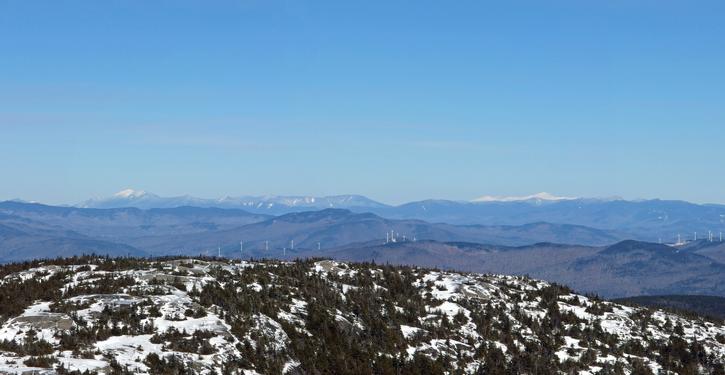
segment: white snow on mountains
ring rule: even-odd
[[[571,200],[580,199],[575,197],[566,197],[558,196],[544,192],[526,196],[494,196],[486,195],[472,200],[472,202],[512,202],[535,201],[554,201]]]
[[[110,208],[133,207],[145,209],[154,208],[171,208],[184,206],[205,207],[256,209],[265,209],[269,211],[304,208],[309,210],[331,208],[370,207],[384,207],[385,205],[359,195],[342,195],[321,197],[303,196],[242,196],[236,197],[228,196],[216,199],[199,198],[187,195],[172,197],[163,197],[141,190],[125,189],[110,197],[91,199],[74,206],[81,208]]]

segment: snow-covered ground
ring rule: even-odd
[[[267,267],[283,267],[284,263],[242,263],[178,260],[147,263],[146,268],[115,271],[97,271],[97,264],[80,271],[80,265],[38,267],[7,276],[0,283],[15,280],[45,279],[59,272],[70,272],[62,289],[64,293],[95,285],[100,278],[130,278],[134,282],[114,293],[64,294],[64,301],[74,306],[67,312],[58,312],[57,301],[35,301],[20,314],[4,321],[0,327],[0,341],[22,344],[34,340],[46,341],[53,346],[52,357],[67,370],[90,371],[109,373],[112,365],[118,365],[135,373],[146,373],[150,370],[146,360],[150,353],[162,358],[177,357],[200,374],[221,374],[223,364],[230,360],[244,359],[246,346],[254,349],[262,336],[267,349],[285,357],[282,373],[292,372],[303,363],[287,350],[292,332],[312,336],[306,326],[311,301],[301,299],[296,293],[285,297],[276,314],[252,309],[245,331],[235,331],[229,323],[235,321],[234,313],[214,304],[202,306],[199,291],[205,285],[212,284],[223,290],[230,287],[213,276],[221,271],[240,279],[250,270]],[[434,358],[445,355],[467,359],[460,369],[467,373],[475,373],[483,363],[479,348],[496,348],[507,356],[512,352],[526,351],[526,340],[535,342],[539,339],[524,319],[541,322],[548,316],[539,292],[550,285],[544,282],[513,276],[466,274],[415,269],[416,280],[412,283],[425,303],[417,320],[395,326],[396,330],[407,344],[403,351],[410,360],[419,353]],[[683,340],[700,342],[708,355],[725,360],[725,327],[708,321],[687,319],[678,315],[655,310],[644,325],[641,317],[645,310],[599,301],[573,294],[558,296],[554,308],[562,314],[570,314],[577,328],[598,327],[621,342],[646,339],[667,340],[672,334],[672,326],[682,326]],[[354,284],[360,272],[354,265],[330,261],[321,261],[310,265],[307,274],[320,276],[342,300],[362,287]],[[61,335],[104,324],[114,331],[107,338],[97,341],[83,352],[60,349]],[[475,320],[481,312],[474,312],[472,306],[493,306],[502,308],[502,314],[485,318],[501,323],[502,317],[518,335],[514,341],[506,342],[497,335],[487,336]],[[182,332],[184,337],[192,337],[196,333],[211,336],[204,339],[211,349],[203,353],[174,350],[174,343],[154,338],[171,330]],[[148,330],[142,334],[129,334],[122,331],[131,327],[111,327],[99,317],[128,308],[143,314],[138,324]],[[0,373],[17,374],[50,370],[26,365],[32,355],[0,350]],[[589,348],[579,338],[561,335],[556,356],[560,362],[579,361]],[[363,318],[351,312],[338,310],[328,311],[337,323],[354,333],[368,330]],[[263,295],[279,276],[269,272],[264,278],[233,285],[232,291]],[[594,350],[594,360],[580,374],[596,374],[607,364],[626,362],[628,357]],[[385,295],[388,290],[379,278],[371,284],[373,290]],[[642,361],[656,373],[661,368],[652,358],[642,357]],[[393,303],[385,314],[407,314],[406,310]],[[438,337],[433,331],[442,326],[449,327],[445,338]],[[369,274],[382,278],[382,270],[374,270]],[[239,370],[252,375],[256,370],[251,367]],[[382,353],[395,359],[396,353]]]

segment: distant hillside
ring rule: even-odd
[[[719,239],[714,241],[702,240],[695,242],[690,243],[680,248],[684,251],[692,252],[692,253],[708,257],[716,260],[721,263],[725,263],[725,242],[720,242]]]
[[[182,207],[144,210],[135,208],[101,209],[88,209],[52,206],[37,204],[6,201],[0,203],[0,214],[5,214],[0,219],[0,223],[9,220],[24,220],[30,225],[43,225],[72,231],[96,238],[112,241],[151,235],[173,235],[181,233],[194,233],[227,229],[265,220],[272,216],[255,214],[240,210],[212,208]]]
[[[700,294],[725,296],[725,265],[707,257],[682,251],[663,245],[633,241],[624,241],[611,246],[598,247],[544,243],[515,247],[485,245],[466,243],[443,243],[432,241],[419,241],[388,244],[360,244],[308,253],[348,261],[374,261],[378,263],[408,264],[476,272],[527,275],[569,285],[579,292],[590,292],[609,297],[617,297],[662,294]]]
[[[223,256],[238,256],[240,249],[240,241],[245,240],[246,256],[265,257],[280,256],[284,247],[292,251],[292,240],[296,251],[317,250],[318,244],[322,249],[343,246],[348,244],[375,241],[382,245],[387,233],[394,232],[398,239],[479,242],[506,245],[520,245],[535,242],[571,242],[597,245],[613,243],[620,239],[616,234],[580,226],[539,223],[517,226],[457,226],[446,224],[435,224],[417,220],[390,220],[371,214],[357,214],[346,210],[329,209],[325,210],[287,214],[264,221],[227,230],[193,234],[181,234],[174,236],[153,236],[131,239],[127,243],[155,254],[167,254],[182,251],[186,254],[197,254],[216,250],[220,245]]]
[[[93,239],[80,235],[66,232],[64,236],[58,236],[51,233],[26,232],[0,224],[0,263],[52,257],[65,257],[74,255],[91,254],[115,256],[147,256],[148,253],[128,245]]]
[[[701,233],[725,231],[725,205],[704,205],[681,201],[655,200],[635,201],[579,198],[575,199],[543,200],[538,199],[506,201],[464,202],[437,200],[431,200],[409,203],[394,207],[383,208],[370,211],[385,217],[397,219],[419,219],[434,222],[445,222],[454,224],[509,225],[520,225],[538,221],[551,223],[572,224],[627,233],[629,238],[656,242],[661,239],[665,242],[675,242],[678,232],[689,240],[697,230]]]
[[[643,296],[624,298],[615,300],[616,302],[621,303],[633,304],[678,311],[690,312],[694,314],[715,317],[725,321],[725,298],[716,296],[688,295],[661,295],[659,296]]]
[[[62,242],[67,256],[75,248],[80,255],[90,247],[94,249],[105,247],[133,252],[131,249],[155,255],[219,253],[219,248],[225,256],[239,256],[240,242],[244,240],[247,256],[269,257],[281,255],[283,248],[291,249],[294,240],[296,250],[338,247],[346,244],[373,241],[383,242],[386,235],[410,239],[427,239],[439,241],[456,241],[479,242],[507,245],[518,245],[541,241],[579,243],[597,245],[613,243],[621,239],[617,233],[572,225],[537,223],[518,226],[460,226],[430,223],[418,220],[389,220],[370,213],[357,213],[340,209],[331,209],[286,214],[278,217],[251,213],[236,209],[185,207],[143,210],[136,208],[92,209],[69,207],[59,207],[17,202],[0,202],[0,225],[35,237],[35,247],[32,236],[25,236],[22,247],[29,255],[54,257],[57,251],[44,242],[48,237]],[[0,260],[17,260],[22,253],[16,251],[19,247],[8,242],[0,243]],[[87,241],[101,241],[89,247]],[[79,238],[87,242],[79,244]]]
[[[606,248],[588,257],[578,259],[570,265],[566,273],[570,278],[580,277],[578,284],[584,290],[596,290],[606,283],[608,288],[620,290],[619,296],[653,295],[666,294],[692,294],[725,295],[725,265],[707,257],[683,251],[664,245],[631,241],[626,241]]]

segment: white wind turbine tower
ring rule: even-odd
[[[240,241],[240,259],[243,259],[243,241],[244,240]]]

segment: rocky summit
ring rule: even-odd
[[[0,267],[0,374],[68,374],[75,373],[122,374],[642,374],[722,374],[725,361],[725,326],[722,322],[641,307],[626,306],[574,293],[566,287],[523,277],[448,272],[439,270],[363,263],[343,263],[326,260],[310,260],[293,262],[179,258],[155,259],[79,257],[11,264]]]

